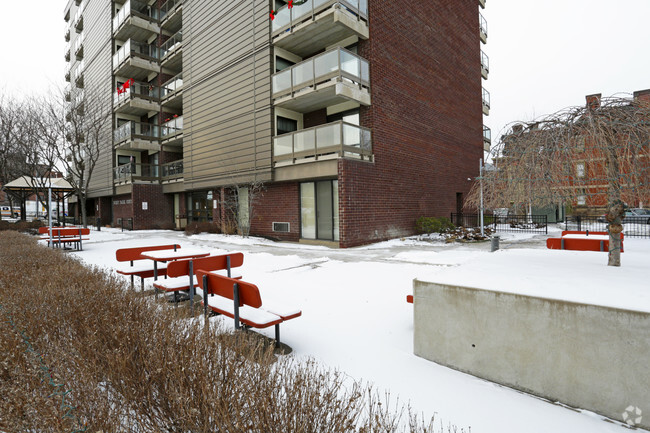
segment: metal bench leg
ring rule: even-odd
[[[144,279],[143,277],[139,277],[141,278],[141,291],[144,292]]]
[[[131,289],[134,290],[134,275],[129,276],[131,277]]]
[[[275,338],[276,344],[280,345],[280,324],[276,324],[275,327]]]

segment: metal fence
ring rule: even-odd
[[[133,229],[133,218],[117,218],[117,226],[121,227],[121,231],[127,230],[132,231]]]
[[[484,214],[484,227],[492,228],[494,231],[503,232],[532,233],[539,233],[548,234],[548,223],[546,215],[514,215]],[[476,214],[465,214],[451,213],[451,219],[452,223],[457,226],[468,227],[480,227],[480,216]]]
[[[566,230],[572,230],[583,231],[587,230],[594,231],[607,231],[607,223],[604,217],[600,216],[566,216]],[[650,219],[645,220],[640,218],[639,220],[623,219],[623,232],[626,237],[650,238]]]

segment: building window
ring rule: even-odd
[[[583,192],[583,194],[578,195],[577,200],[577,204],[582,206],[586,205],[586,196]]]
[[[585,176],[585,163],[581,162],[576,164],[576,176],[579,178],[584,178]]]
[[[358,108],[349,110],[333,114],[327,116],[327,123],[329,123],[341,120],[345,122],[359,126],[360,124],[360,119],[359,114],[360,112]]]
[[[275,72],[278,72],[288,68],[294,65],[295,63],[282,57],[276,56],[276,60],[275,65],[276,65]]]
[[[286,118],[281,116],[277,116],[277,135],[280,135],[292,132],[297,131],[298,127],[298,123],[297,120]]]

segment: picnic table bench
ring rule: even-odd
[[[144,279],[154,277],[154,263],[149,259],[142,256],[141,254],[149,251],[168,250],[176,250],[180,248],[180,245],[174,244],[169,245],[164,245],[140,247],[126,248],[116,250],[116,260],[119,262],[130,262],[130,265],[116,270],[117,273],[131,277],[131,288],[134,289],[134,276],[140,277],[142,290],[144,290]],[[161,265],[156,267],[156,271],[157,275],[166,275],[166,264],[162,263]]]
[[[154,289],[174,293],[174,302],[177,302],[177,295],[179,291],[190,291],[190,303],[192,304],[196,289],[197,283],[195,275],[198,270],[208,271],[237,279],[241,279],[241,273],[235,271],[231,268],[242,267],[244,257],[242,253],[238,252],[192,259],[177,260],[169,263],[167,267],[167,279],[154,282]],[[200,294],[202,298],[202,290]]]
[[[49,227],[39,227],[38,232],[43,235],[38,240],[46,240],[49,244],[51,242],[53,247],[64,247],[68,244],[73,244],[77,250],[82,250],[83,245],[82,242],[90,239],[87,237],[90,233],[90,229],[81,227],[54,227],[50,229]]]
[[[291,319],[301,316],[301,310],[278,306],[266,306],[262,309],[262,302],[258,287],[251,283],[202,270],[198,270],[196,274],[203,297],[205,315],[209,309],[214,312],[234,319],[236,329],[245,328],[265,328],[275,326],[275,343],[280,344],[280,324]]]
[[[560,238],[549,238],[546,242],[548,249],[576,250],[585,251],[592,251],[609,252],[609,235],[607,232],[593,231],[562,231]],[[621,246],[621,252],[623,252],[623,246],[624,234],[620,232]]]

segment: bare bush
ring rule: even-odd
[[[77,432],[250,432],[398,432],[403,409],[379,403],[370,389],[336,372],[325,370],[313,362],[300,362],[289,356],[276,358],[270,345],[253,333],[226,333],[211,321],[202,323],[184,309],[166,308],[166,304],[130,291],[124,281],[95,269],[89,269],[64,252],[39,246],[33,238],[18,233],[0,231],[0,395],[0,431]],[[410,414],[403,424],[413,432],[433,431]]]

